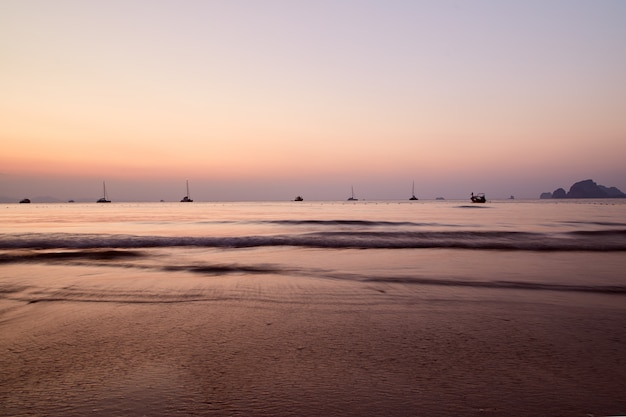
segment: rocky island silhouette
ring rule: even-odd
[[[579,198],[626,198],[626,195],[622,191],[615,187],[608,187],[601,185],[599,185],[591,179],[584,180],[574,183],[567,193],[563,188],[559,188],[550,193],[550,192],[541,193],[540,198],[543,199],[556,199]]]

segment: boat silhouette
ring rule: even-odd
[[[346,200],[351,201],[358,201],[358,199],[354,197],[354,191],[352,186],[351,188],[351,197],[350,197]]]
[[[189,194],[189,190],[188,179],[186,182],[186,194],[184,198],[179,201],[182,202],[193,202],[193,199],[191,199]]]
[[[97,203],[110,203],[112,202],[108,199],[105,182],[103,180],[103,197],[97,200]]]
[[[479,193],[475,195],[472,191],[471,196],[471,201],[474,203],[484,203],[486,202],[486,198],[484,193]]]
[[[412,195],[409,200],[417,200],[419,199],[415,196],[414,187],[414,182],[413,180],[412,189]]]

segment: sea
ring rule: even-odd
[[[0,210],[0,357],[5,374],[0,377],[0,415],[381,415],[543,415],[556,415],[600,415],[626,411],[624,398],[598,397],[591,387],[567,386],[563,403],[524,401],[527,410],[486,382],[471,382],[472,368],[446,381],[436,359],[430,361],[430,379],[441,383],[414,389],[406,378],[421,381],[408,349],[423,346],[463,346],[480,351],[475,335],[494,317],[493,305],[503,327],[520,311],[548,326],[547,316],[566,311],[571,332],[563,335],[564,344],[588,337],[579,350],[565,352],[562,357],[594,356],[593,343],[604,344],[592,366],[561,380],[557,372],[538,381],[545,387],[606,369],[613,384],[626,374],[626,364],[619,359],[626,335],[626,199],[580,200],[492,200],[480,205],[460,200],[251,202],[2,204]],[[193,335],[205,335],[216,353],[222,343],[230,345],[202,377],[189,369],[201,346],[192,343]],[[549,344],[539,334],[531,334],[516,348],[498,350],[494,355],[519,355],[519,363],[510,366],[524,368],[534,361],[526,357],[530,348],[547,354]],[[606,328],[600,336],[575,328],[581,309],[601,313]],[[135,362],[154,354],[141,340],[167,340],[176,332],[177,342],[170,341],[159,360],[140,362],[144,373],[129,373]],[[448,330],[427,327],[431,340],[414,334],[419,311]],[[367,373],[363,355],[387,358],[388,373]],[[284,332],[265,336],[243,330],[258,318],[264,331],[285,324]],[[79,378],[72,363],[92,356],[100,361]],[[77,349],[85,341],[71,329],[79,328],[76,319],[85,330],[82,335],[101,344]],[[254,366],[271,358],[276,367],[272,375]],[[282,362],[283,357],[310,352],[312,356],[299,362]],[[168,357],[168,372],[145,368]],[[223,311],[239,311],[238,316],[229,315],[229,325],[216,323]],[[538,361],[528,373],[527,387],[542,367]],[[247,345],[251,356],[238,362],[233,357]],[[567,410],[564,405],[579,400],[590,406]],[[130,332],[132,321],[119,319],[131,310],[137,326]],[[358,367],[357,382],[342,381]],[[391,332],[382,317],[401,327]],[[505,378],[509,394],[519,386]],[[237,362],[242,368],[213,370]],[[157,332],[156,316],[167,329]],[[105,336],[93,333],[100,322]],[[213,387],[204,378],[222,382]],[[129,345],[142,352],[130,354]],[[348,350],[352,343],[361,354]],[[559,347],[550,356],[559,357]],[[65,368],[54,368],[65,360]]]
[[[503,200],[480,204],[452,201],[278,202],[59,204],[6,204],[0,212],[0,261],[2,265],[58,265],[103,268],[146,273],[160,271],[207,275],[237,274],[242,275],[277,274],[296,277],[312,277],[363,282],[398,283],[419,286],[431,286],[568,291],[615,294],[626,294],[626,200]]]

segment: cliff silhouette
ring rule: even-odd
[[[626,198],[626,195],[616,187],[607,187],[596,183],[590,179],[577,182],[571,186],[568,192],[567,192],[562,188],[555,189],[552,193],[548,192],[541,193],[540,198],[543,199],[587,198]]]

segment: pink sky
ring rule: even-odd
[[[6,0],[0,3],[0,196],[52,195],[62,199],[98,197],[103,179],[116,200],[175,200],[181,198],[187,178],[197,200],[290,199],[300,193],[308,199],[345,199],[353,186],[362,199],[406,199],[415,180],[418,198],[466,198],[470,192],[485,192],[494,198],[536,198],[541,193],[588,178],[626,191],[626,123],[624,113],[626,106],[626,3],[620,1],[438,2],[392,1],[293,2],[289,1],[109,1],[105,2]]]

